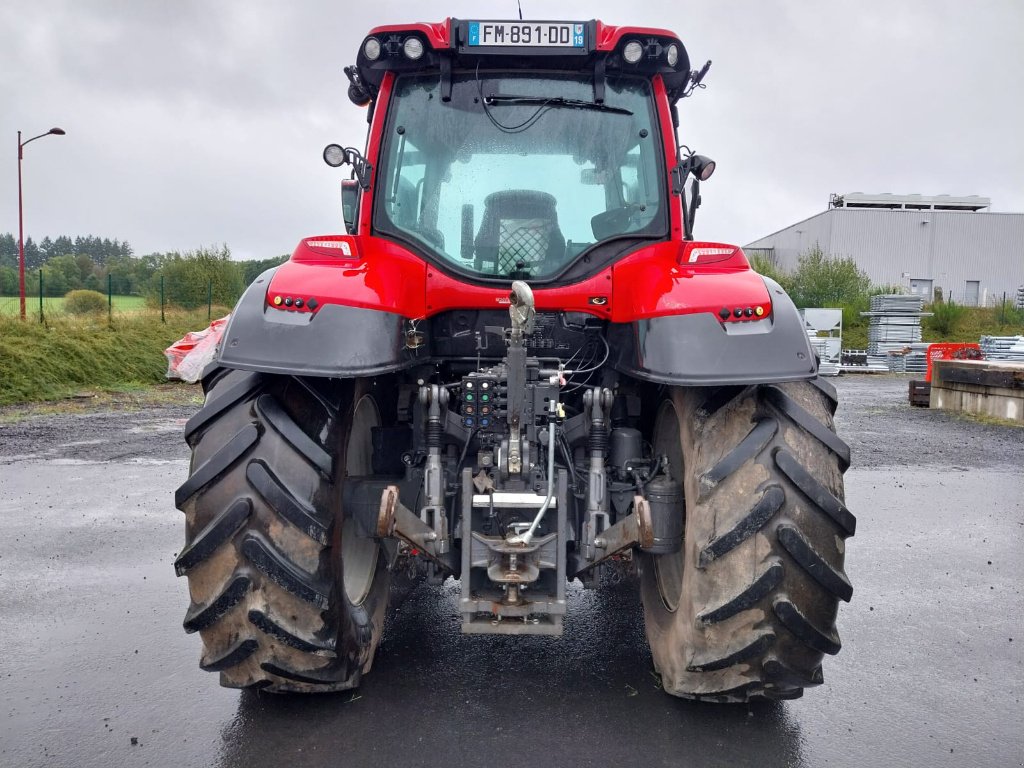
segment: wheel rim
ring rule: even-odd
[[[653,438],[653,449],[656,456],[664,455],[668,457],[668,470],[673,479],[685,487],[678,413],[672,400],[665,400],[660,407],[656,419]],[[653,566],[655,579],[660,597],[666,609],[672,613],[676,610],[681,596],[684,558],[682,547],[678,552],[653,556]]]
[[[370,591],[376,571],[380,545],[373,539],[359,536],[354,520],[346,518],[342,525],[342,572],[345,594],[352,605],[361,605]],[[371,474],[372,464],[372,428],[381,424],[376,404],[371,396],[365,395],[355,404],[346,451],[346,474],[350,476],[363,476]]]

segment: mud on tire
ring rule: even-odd
[[[842,476],[850,461],[848,446],[836,436],[832,419],[837,401],[832,386],[819,379],[812,382],[715,389],[675,388],[668,390],[657,416],[653,435],[655,452],[668,454],[672,473],[685,489],[685,531],[682,552],[672,555],[642,556],[640,566],[646,628],[657,671],[667,692],[686,698],[736,703],[755,698],[796,699],[806,687],[822,683],[822,655],[838,653],[841,644],[835,626],[839,600],[849,601],[853,590],[843,570],[845,540],[854,533],[856,519],[845,506]]]
[[[369,474],[370,427],[380,422],[369,385],[364,381],[326,381],[220,369],[204,377],[205,405],[186,425],[185,436],[192,449],[190,477],[176,492],[176,504],[186,517],[185,545],[175,562],[176,574],[187,576],[191,600],[183,625],[187,632],[199,632],[203,645],[200,667],[220,673],[221,684],[230,687],[260,687],[272,691],[335,691],[357,686],[362,673],[369,670],[381,632],[388,591],[388,574],[375,542],[369,539],[347,540],[340,491],[346,474]]]

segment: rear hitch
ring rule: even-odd
[[[401,503],[398,486],[389,485],[382,492],[374,534],[381,539],[394,538],[400,539],[421,553],[447,573],[455,573],[456,569],[447,547],[440,546],[446,540],[410,510]]]

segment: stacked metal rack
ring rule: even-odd
[[[923,312],[923,299],[919,296],[896,294],[885,294],[871,297],[869,311],[860,314],[870,318],[868,333],[868,364],[874,367],[885,367],[894,372],[925,372],[927,345],[921,342],[921,317],[932,314]]]
[[[909,345],[909,351],[903,356],[904,362],[904,370],[908,373],[919,373],[923,374],[927,372],[927,350],[930,345],[929,343],[914,343]]]
[[[1016,295],[1016,300],[1015,304],[1017,309],[1024,309],[1024,286],[1020,286],[1017,290]]]
[[[1024,336],[982,336],[980,340],[980,347],[986,360],[1006,360],[1018,362],[1024,362]]]
[[[842,310],[831,308],[808,308],[800,310],[811,346],[819,361],[818,372],[820,376],[838,376],[840,372],[842,341]]]

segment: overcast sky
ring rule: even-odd
[[[0,231],[17,232],[17,130],[27,138],[59,125],[68,135],[42,139],[25,148],[25,233],[34,237],[88,234],[128,240],[138,255],[227,242],[237,258],[261,258],[289,253],[300,236],[341,230],[338,184],[343,174],[322,164],[321,150],[329,142],[363,146],[366,112],[349,104],[342,67],[353,62],[364,33],[377,24],[462,18],[515,18],[515,1],[430,3],[394,0],[372,2],[224,0],[34,0],[30,2],[0,2],[0,136],[8,149],[0,152]],[[679,33],[695,65],[713,59],[705,90],[682,102],[681,140],[719,163],[715,177],[705,187],[696,231],[699,238],[745,243],[825,209],[830,193],[855,191],[989,196],[996,211],[1024,211],[1024,2],[859,1],[855,2],[662,2],[522,0],[525,18],[600,19],[608,23],[667,27]]]

